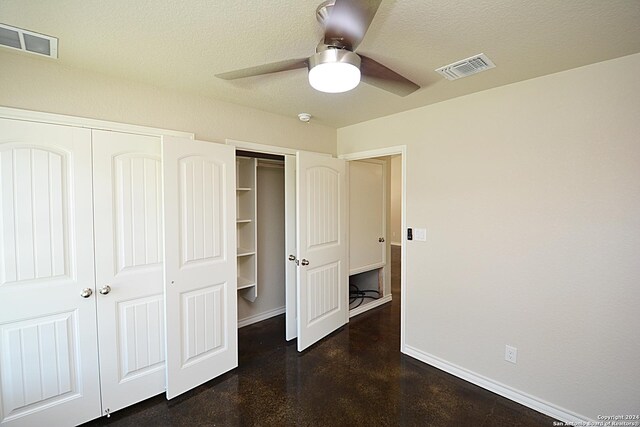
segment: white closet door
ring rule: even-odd
[[[225,145],[163,136],[162,150],[164,191],[165,295],[167,353],[167,398],[170,399],[223,373],[237,367],[237,301],[236,278],[235,147]]]
[[[299,262],[297,278],[297,300],[298,350],[303,350],[346,323],[348,318],[348,281],[346,216],[347,210],[345,164],[342,160],[305,152],[297,152],[297,159],[297,257]]]
[[[115,132],[93,130],[94,190],[96,248],[97,314],[103,413],[109,413],[163,392],[165,388],[165,364],[163,273],[161,155],[160,138]]]
[[[296,200],[295,196],[296,186],[296,157],[292,155],[285,155],[285,253],[287,259],[285,275],[285,300],[286,312],[285,316],[286,328],[286,340],[288,341],[297,337],[296,308],[296,275],[297,271],[295,262],[296,250]]]
[[[8,426],[21,425],[76,425],[100,416],[100,404],[95,310],[91,178],[91,143],[89,130],[71,127],[0,119],[0,424]]]
[[[349,249],[349,264],[350,274],[356,274],[385,266],[386,252],[387,247],[385,241],[386,231],[385,162],[370,159],[367,161],[349,161],[349,216],[350,220],[349,231],[350,240]]]

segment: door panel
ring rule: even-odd
[[[170,399],[223,373],[237,367],[237,317],[235,208],[235,150],[232,146],[168,137],[163,137],[164,226],[165,248],[165,300],[167,349],[167,398]]]
[[[317,268],[309,268],[306,273],[308,290],[307,311],[307,325],[311,326],[334,313],[341,308],[340,293],[340,262],[336,262],[327,264]]]
[[[93,130],[94,193],[96,246],[97,308],[103,412],[111,413],[119,409],[163,392],[165,388],[165,364],[163,274],[162,213],[161,150],[159,137]],[[106,285],[111,289],[105,294],[100,293]]]
[[[349,161],[349,234],[350,238],[349,251],[349,264],[350,274],[356,274],[385,266],[386,252],[387,247],[384,241],[386,234],[386,199],[385,195],[386,189],[385,163],[381,161],[370,160],[366,161]]]
[[[180,267],[197,264],[213,264],[225,261],[224,242],[226,232],[224,228],[225,210],[222,198],[226,178],[223,173],[225,165],[213,157],[209,158],[202,156],[189,156],[178,160],[179,174],[178,178],[180,197],[178,202],[180,207],[179,229]]]
[[[83,289],[94,290],[91,169],[91,143],[89,130],[64,126],[0,119],[0,425],[29,425],[78,424],[100,416],[100,407],[95,309],[95,295],[80,296]]]
[[[224,327],[225,321],[224,315],[226,310],[224,297],[227,283],[220,283],[190,292],[184,292],[181,297],[182,321],[184,325],[183,365],[187,366],[196,362],[200,359],[211,356],[220,350],[224,350],[224,345],[226,344]]]
[[[164,366],[165,353],[164,338],[164,326],[163,299],[162,295],[155,295],[145,298],[138,298],[128,301],[118,302],[117,307],[117,327],[118,342],[112,343],[118,347],[118,361],[121,368],[116,377],[120,385],[125,384],[129,385],[129,381],[135,379],[137,383],[133,387],[135,392],[142,393],[144,387],[148,390],[143,393],[152,396],[163,392],[165,379]],[[116,405],[107,399],[103,379],[103,398],[105,408],[113,408],[111,412],[116,410]],[[129,395],[123,407],[145,398]]]
[[[297,152],[297,246],[298,250],[297,301],[298,351],[303,350],[346,323],[348,316],[346,205],[346,187],[345,162],[342,160],[305,152]]]

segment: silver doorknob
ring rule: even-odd
[[[309,261],[305,259],[302,259],[301,263],[304,267],[305,266],[309,265]]]
[[[91,288],[84,288],[81,293],[80,296],[84,298],[88,298],[92,295],[93,291]]]
[[[103,295],[106,295],[110,293],[111,289],[112,288],[108,285],[104,285],[103,287],[99,289],[99,293]]]
[[[378,241],[381,242],[385,242],[385,241],[384,237],[379,237]]]
[[[295,255],[289,255],[288,258],[289,261],[295,261],[296,259]]]

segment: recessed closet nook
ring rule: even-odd
[[[285,201],[284,156],[276,156],[237,151],[236,156],[237,237],[238,301],[238,326],[240,327],[281,314],[285,313]]]
[[[81,424],[164,392],[169,400],[238,366],[237,328],[286,312],[286,340],[296,338],[299,352],[349,322],[349,283],[356,284],[376,306],[390,298],[385,259],[388,248],[384,212],[372,212],[385,204],[385,161],[349,162],[328,155],[228,140],[223,143],[197,141],[188,133],[0,107],[0,422],[3,426]],[[368,201],[367,214],[351,206]]]

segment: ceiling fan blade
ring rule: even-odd
[[[307,68],[308,64],[308,58],[303,58],[299,59],[294,59],[281,61],[243,69],[217,74],[215,76],[222,79],[231,80],[243,78],[286,71],[302,68]]]
[[[325,25],[325,36],[324,43],[328,45],[333,45],[335,41],[351,50],[355,50],[364,37],[375,15],[382,0],[335,0],[335,4],[331,9]]]
[[[421,88],[419,86],[401,75],[372,59],[359,54],[361,61],[361,80],[366,83],[393,93],[400,96],[406,96]]]

